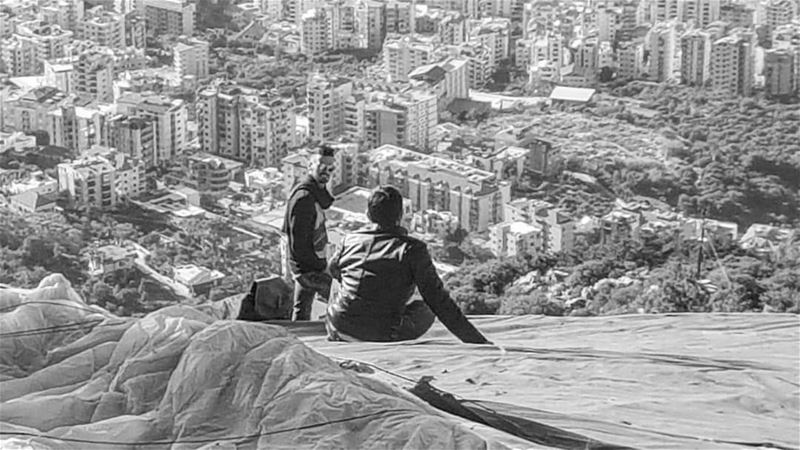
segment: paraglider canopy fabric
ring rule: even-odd
[[[497,346],[462,345],[439,324],[421,339],[401,344],[327,342],[320,322],[280,326],[231,320],[239,306],[226,302],[197,307],[173,306],[140,318],[122,318],[83,302],[61,275],[51,275],[32,291],[0,287],[0,448],[130,448],[140,445],[158,448],[575,448],[579,442],[593,442],[580,448],[739,448],[758,445],[796,449],[800,443],[796,426],[800,418],[797,395],[800,361],[800,323],[797,316],[764,314],[664,315],[587,318],[479,317],[471,319]],[[516,437],[496,429],[504,423],[523,428]],[[518,436],[538,432],[533,441]]]

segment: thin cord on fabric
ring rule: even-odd
[[[322,422],[301,426],[245,435],[210,438],[184,439],[132,442],[86,439],[50,436],[52,435],[24,432],[0,431],[0,436],[14,436],[45,439],[82,444],[92,444],[112,446],[156,446],[180,444],[204,444],[222,441],[245,441],[285,433],[305,430],[370,418],[391,413],[411,412],[418,413],[419,411],[406,408],[397,408]]]

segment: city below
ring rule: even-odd
[[[800,161],[798,95],[800,84],[800,19],[796,0],[616,0],[576,2],[511,0],[263,0],[256,2],[161,0],[1,0],[0,13],[0,197],[4,209],[0,282],[23,287],[35,286],[47,273],[62,272],[87,300],[123,315],[139,315],[173,303],[200,303],[244,293],[254,279],[270,275],[290,282],[282,227],[287,193],[307,172],[308,154],[321,142],[335,147],[336,168],[328,187],[337,198],[327,217],[331,251],[345,234],[370,223],[364,213],[370,189],[387,184],[397,187],[406,200],[404,226],[427,243],[456,302],[468,313],[587,315],[633,312],[706,311],[798,311],[798,245]]]

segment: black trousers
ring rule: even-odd
[[[429,330],[435,319],[435,315],[423,300],[417,300],[408,304],[401,317],[400,324],[387,331],[386,339],[382,339],[379,341],[390,342],[405,341],[419,338]],[[330,320],[326,320],[326,327],[329,341],[360,341],[361,339],[343,333],[339,331],[332,325]]]

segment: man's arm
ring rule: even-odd
[[[409,248],[407,256],[412,267],[414,280],[424,300],[434,313],[449,331],[465,343],[486,344],[490,343],[467,319],[449,295],[438,275],[426,246],[422,244],[415,243]]]
[[[307,193],[301,193],[292,208],[289,219],[291,224],[289,224],[291,251],[297,261],[316,271],[322,271],[326,269],[326,264],[325,260],[318,257],[314,249],[313,242],[313,237],[315,222],[315,209],[313,197]]]
[[[333,278],[341,282],[341,268],[339,264],[340,258],[342,254],[344,245],[344,239],[336,247],[334,253],[329,260],[328,265],[328,271]]]

